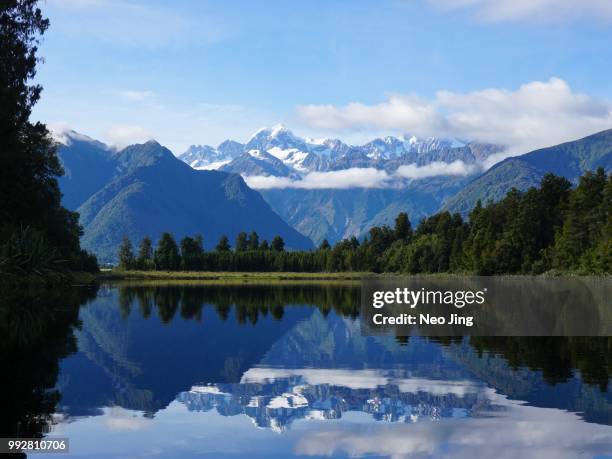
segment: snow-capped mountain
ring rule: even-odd
[[[217,169],[230,162],[241,154],[244,150],[244,145],[231,140],[225,140],[217,148],[207,145],[192,145],[178,158],[195,169]]]
[[[349,145],[337,139],[314,139],[298,137],[283,125],[277,125],[270,128],[261,128],[244,144],[230,140],[225,141],[217,147],[194,145],[178,157],[193,167],[199,169],[218,169],[238,173],[247,176],[260,175],[284,177],[300,177],[312,172],[321,172],[353,168],[373,167],[379,169],[393,170],[404,164],[413,164],[422,165],[437,161],[450,162],[460,160],[466,163],[473,163],[500,149],[491,145],[478,145],[454,139],[431,137],[423,139],[407,135],[399,137],[388,136],[374,139],[366,144],[358,146]]]

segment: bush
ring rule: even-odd
[[[3,233],[8,235],[0,245],[0,273],[18,274],[23,273],[30,273],[41,274],[58,267],[61,263],[57,249],[51,246],[43,234],[39,231],[30,227],[21,227],[12,231],[6,230]]]

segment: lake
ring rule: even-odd
[[[110,283],[94,287],[0,297],[3,381],[2,400],[2,432],[4,437],[30,437],[44,435],[69,438],[72,458],[174,458],[401,457],[592,458],[612,457],[612,337],[427,337],[363,336],[359,319],[360,293],[358,284],[201,284],[195,283]],[[32,457],[57,457],[49,454],[37,454]]]

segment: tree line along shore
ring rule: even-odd
[[[399,213],[393,226],[372,227],[362,240],[352,237],[331,245],[325,240],[316,251],[287,251],[281,236],[276,236],[270,243],[260,240],[256,232],[238,234],[233,247],[224,235],[211,250],[205,250],[203,236],[185,237],[178,243],[170,233],[162,234],[155,248],[150,237],[143,238],[135,251],[127,236],[118,250],[119,269],[123,271],[205,272],[382,273],[420,274],[425,273],[455,273],[485,275],[561,273],[592,274],[612,274],[612,176],[601,169],[582,175],[575,189],[567,179],[547,174],[538,186],[523,192],[513,189],[501,201],[484,205],[479,201],[471,211],[467,220],[456,214],[441,212],[424,219],[414,229],[406,213]]]

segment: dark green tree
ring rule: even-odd
[[[146,235],[142,240],[139,246],[138,257],[137,255],[136,264],[138,269],[145,270],[149,270],[153,268],[153,252],[152,243],[151,239]]]
[[[121,269],[128,270],[135,268],[135,260],[133,252],[132,244],[130,240],[127,236],[124,236],[118,252],[119,266]]]
[[[252,250],[254,251],[259,249],[259,237],[257,233],[257,232],[254,231],[250,233],[249,237],[248,246],[248,250]]]
[[[263,240],[260,245],[260,247],[259,247],[261,251],[266,251],[270,249],[269,244],[267,240]]]
[[[271,245],[272,250],[275,251],[280,252],[284,251],[285,244],[283,239],[282,237],[277,235],[273,239]]]
[[[196,271],[202,269],[202,261],[203,249],[201,245],[201,238],[196,238],[186,237],[182,239],[180,246],[182,269]]]
[[[242,252],[247,250],[248,248],[248,241],[246,232],[239,232],[236,238],[235,249],[236,252]]]
[[[181,263],[178,248],[175,240],[171,234],[165,231],[161,236],[154,254],[154,262],[157,270],[179,270]]]
[[[324,239],[320,245],[319,248],[319,250],[329,250],[331,247],[327,239]]]
[[[231,250],[231,246],[230,246],[228,237],[226,235],[222,235],[216,247],[216,251],[219,252],[228,252]]]
[[[395,225],[394,230],[395,234],[395,238],[401,240],[405,241],[409,241],[412,235],[412,226],[407,213],[403,212],[398,214],[395,220]]]
[[[597,245],[602,236],[602,232],[607,222],[609,207],[604,198],[608,179],[602,167],[594,173],[588,172],[580,178],[579,184],[572,192],[569,199],[567,213],[556,240],[553,261],[554,267],[561,269],[578,269],[583,265],[588,264],[588,254],[585,259],[581,259],[593,246]]]
[[[56,153],[56,146],[44,124],[29,122],[32,109],[40,97],[42,86],[30,83],[36,74],[38,43],[49,26],[49,21],[43,17],[36,0],[7,0],[0,2],[0,242],[9,239],[11,235],[25,227],[31,227],[40,232],[62,260],[71,260],[73,268],[83,269],[74,262],[87,261],[90,256],[80,249],[79,240],[82,230],[78,223],[78,215],[62,207],[60,203],[61,195],[56,177],[64,174]]]

